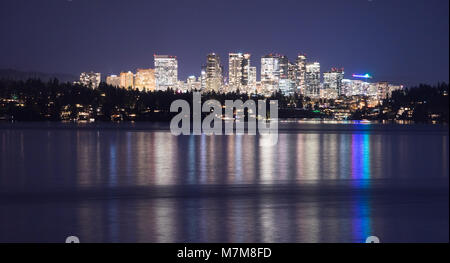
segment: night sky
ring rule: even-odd
[[[227,73],[227,52],[248,52],[252,54],[252,64],[257,66],[259,80],[260,56],[273,52],[284,54],[294,61],[298,52],[306,53],[310,61],[320,61],[322,72],[334,67],[344,67],[348,79],[352,73],[371,73],[376,80],[384,80],[411,85],[449,80],[449,0],[318,0],[298,1],[274,0],[270,1],[222,0],[166,0],[162,1],[136,0],[0,0],[0,68],[5,68],[52,73],[68,73],[77,75],[82,71],[97,71],[103,74],[118,73],[122,71],[153,67],[153,53],[177,55],[179,62],[179,78],[184,79],[190,75],[199,75],[201,65],[205,63],[207,52],[219,53]]]

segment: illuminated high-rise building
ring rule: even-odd
[[[209,92],[222,92],[223,81],[223,77],[222,73],[223,71],[222,67],[220,63],[220,58],[217,54],[213,53],[211,53],[207,55],[206,76],[206,91]]]
[[[279,89],[278,88],[280,77],[280,62],[281,56],[274,54],[269,54],[261,58],[261,83],[264,95],[269,95]]]
[[[229,79],[228,81],[230,89],[234,91],[238,89],[240,86],[242,75],[242,63],[243,57],[242,53],[230,53],[229,56]]]
[[[165,90],[169,88],[176,88],[178,81],[178,64],[176,56],[162,55],[154,55],[155,75],[155,90]]]
[[[302,93],[300,94],[305,94],[306,82],[306,57],[304,54],[300,54],[297,56],[296,63],[296,80],[297,92]]]
[[[297,92],[296,83],[296,65],[291,63],[287,59],[287,57],[283,57],[285,58],[281,60],[282,64],[280,68],[281,70],[280,74],[279,89],[284,95],[292,95]]]
[[[242,73],[240,84],[242,86],[239,88],[245,92],[247,91],[249,81],[250,61],[250,54],[244,54],[243,57],[241,65],[241,69]]]
[[[323,81],[323,87],[324,91],[322,96],[325,98],[334,99],[341,95],[342,95],[342,81],[344,77],[344,70],[342,69],[333,68],[329,71],[323,73],[324,80]]]
[[[296,84],[297,74],[297,68],[296,64],[294,64],[290,62],[288,62],[288,79],[289,79],[295,82]]]
[[[246,92],[249,79],[250,55],[251,54],[233,53],[229,53],[229,91],[233,91],[240,90]]]
[[[99,85],[101,81],[101,73],[88,72],[84,72],[80,74],[80,80],[79,82],[83,85],[87,87],[94,88],[92,89],[98,88]]]
[[[295,89],[295,78],[291,78],[296,74],[293,74],[293,66],[289,61],[287,57],[283,55],[279,57],[279,62],[280,70],[278,88],[284,95],[291,95],[294,93]]]
[[[287,57],[288,56],[281,55],[280,57],[279,55],[279,59],[280,75],[280,79],[286,79],[288,78],[289,70],[289,61]]]
[[[123,88],[127,89],[129,88],[134,89],[134,74],[130,71],[126,72],[121,72],[120,75],[120,87]]]
[[[288,78],[283,78],[279,80],[279,83],[278,88],[281,92],[281,93],[287,96],[293,95],[295,91],[295,81],[292,80]]]
[[[155,75],[155,70],[153,69],[138,69],[135,76],[134,87],[134,88],[139,90],[140,91],[155,91],[156,86]]]
[[[305,84],[305,95],[312,98],[316,98],[319,97],[320,93],[320,64],[319,62],[315,62],[306,65]]]
[[[258,68],[250,66],[249,68],[248,86],[247,93],[256,93],[257,75],[257,69]]]
[[[201,88],[201,91],[206,91],[206,69],[207,67],[205,65],[201,67],[200,81],[201,85],[200,84]]]
[[[116,87],[120,87],[120,77],[116,75],[111,75],[107,76],[106,80],[106,84]]]

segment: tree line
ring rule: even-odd
[[[2,79],[0,83],[0,118],[5,119],[25,121],[60,121],[64,112],[70,113],[69,119],[76,119],[80,112],[90,112],[92,119],[110,121],[113,116],[118,116],[120,120],[167,121],[177,113],[170,113],[170,105],[174,100],[182,99],[192,103],[192,92],[180,93],[169,89],[165,91],[143,92],[137,90],[118,88],[102,82],[97,89],[92,89],[79,84],[62,83],[55,79],[45,82],[38,79],[30,79],[26,81],[21,81]],[[442,83],[434,86],[426,85],[396,91],[379,106],[377,115],[370,114],[374,109],[366,108],[354,112],[352,119],[370,118],[375,119],[409,119],[421,122],[427,122],[434,116],[441,122],[448,123],[449,115],[448,84]],[[279,108],[279,117],[316,118],[326,118],[331,117],[321,112],[318,107],[310,108],[310,104],[302,105],[311,100],[300,95],[284,96],[281,92],[276,92],[269,98],[257,95],[249,95],[238,91],[226,94],[210,92],[202,95],[202,102],[211,99],[217,99],[223,106],[226,100],[240,100],[245,101],[249,99],[258,100],[278,100]],[[410,108],[414,114],[398,116],[398,111],[403,108]],[[331,105],[335,104],[331,101]]]

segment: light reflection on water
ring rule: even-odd
[[[412,127],[400,130],[393,130],[382,125],[369,125],[362,129],[352,124],[342,130],[316,125],[312,128],[300,131],[290,130],[279,134],[278,144],[273,147],[261,147],[257,136],[242,135],[222,136],[173,136],[167,131],[58,129],[0,129],[0,195],[0,241],[60,241],[70,234],[79,236],[82,241],[105,242],[363,242],[368,235],[376,235],[386,241],[448,241],[448,161],[449,152],[447,128],[432,128],[425,132]],[[423,225],[430,226],[425,231]]]

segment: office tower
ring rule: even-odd
[[[279,81],[279,86],[278,84],[279,89],[283,95],[290,96],[294,94],[295,92],[295,81],[292,80],[288,78],[281,78]]]
[[[178,64],[176,56],[162,55],[154,55],[155,75],[155,82],[156,90],[166,90],[169,88],[175,88],[177,84],[178,80]]]
[[[352,92],[352,80],[348,79],[343,79],[342,82],[342,94],[345,96],[351,96]]]
[[[93,88],[98,88],[99,85],[101,81],[101,73],[88,72],[84,72],[80,74],[80,83],[85,86],[88,87],[95,89]]]
[[[344,77],[344,70],[342,69],[333,68],[329,71],[323,73],[324,80],[323,81],[323,93],[320,97],[331,99],[335,99],[339,96],[342,95],[342,81]]]
[[[297,73],[297,68],[296,64],[294,64],[290,62],[288,62],[288,79],[289,79],[295,82],[296,85],[297,75],[296,77]]]
[[[320,63],[316,62],[314,62],[306,65],[305,84],[305,95],[312,98],[316,98],[319,97],[320,93]]]
[[[135,76],[134,88],[139,90],[140,91],[155,91],[156,82],[155,79],[155,70],[153,69],[138,69]]]
[[[278,88],[280,77],[280,60],[281,56],[274,54],[269,54],[261,58],[261,83],[264,95],[269,95],[278,90]]]
[[[280,76],[278,85],[278,89],[285,95],[292,95],[295,91],[295,78],[296,77],[292,78],[293,72],[294,71],[292,63],[290,63],[287,57],[287,56],[282,55],[284,56],[280,56],[279,60],[280,66]]]
[[[127,89],[129,88],[134,89],[134,74],[130,71],[126,72],[121,72],[120,75],[120,87],[123,88]]]
[[[201,68],[200,80],[201,86],[201,91],[206,91],[206,68],[207,68],[204,64]]]
[[[257,75],[257,68],[255,67],[249,67],[248,87],[247,92],[250,93],[256,93],[256,89]]]
[[[296,80],[297,92],[299,92],[301,94],[305,94],[306,82],[306,57],[304,54],[300,54],[297,56],[296,63]]]
[[[233,53],[229,53],[229,91],[235,91],[239,89],[242,92],[246,92],[249,79],[250,55],[251,54]]]
[[[282,58],[282,63],[280,75],[279,89],[283,94],[288,96],[292,95],[297,92],[296,83],[296,65],[289,62],[286,57],[285,61],[284,62]]]
[[[222,66],[220,64],[220,58],[217,54],[213,53],[207,55],[206,76],[206,91],[209,92],[222,92],[223,80],[222,70]]]
[[[236,91],[240,86],[242,75],[242,63],[243,57],[242,53],[230,53],[229,56],[229,86],[230,90],[228,91]]]
[[[249,79],[250,63],[250,54],[244,54],[242,61],[241,70],[242,71],[240,83],[241,87],[240,88],[242,91],[247,92]]]
[[[106,80],[106,84],[116,87],[120,87],[120,77],[116,75],[111,75],[107,76]]]
[[[280,79],[286,79],[288,78],[289,66],[289,61],[287,57],[288,56],[281,55],[279,58],[280,75]]]

